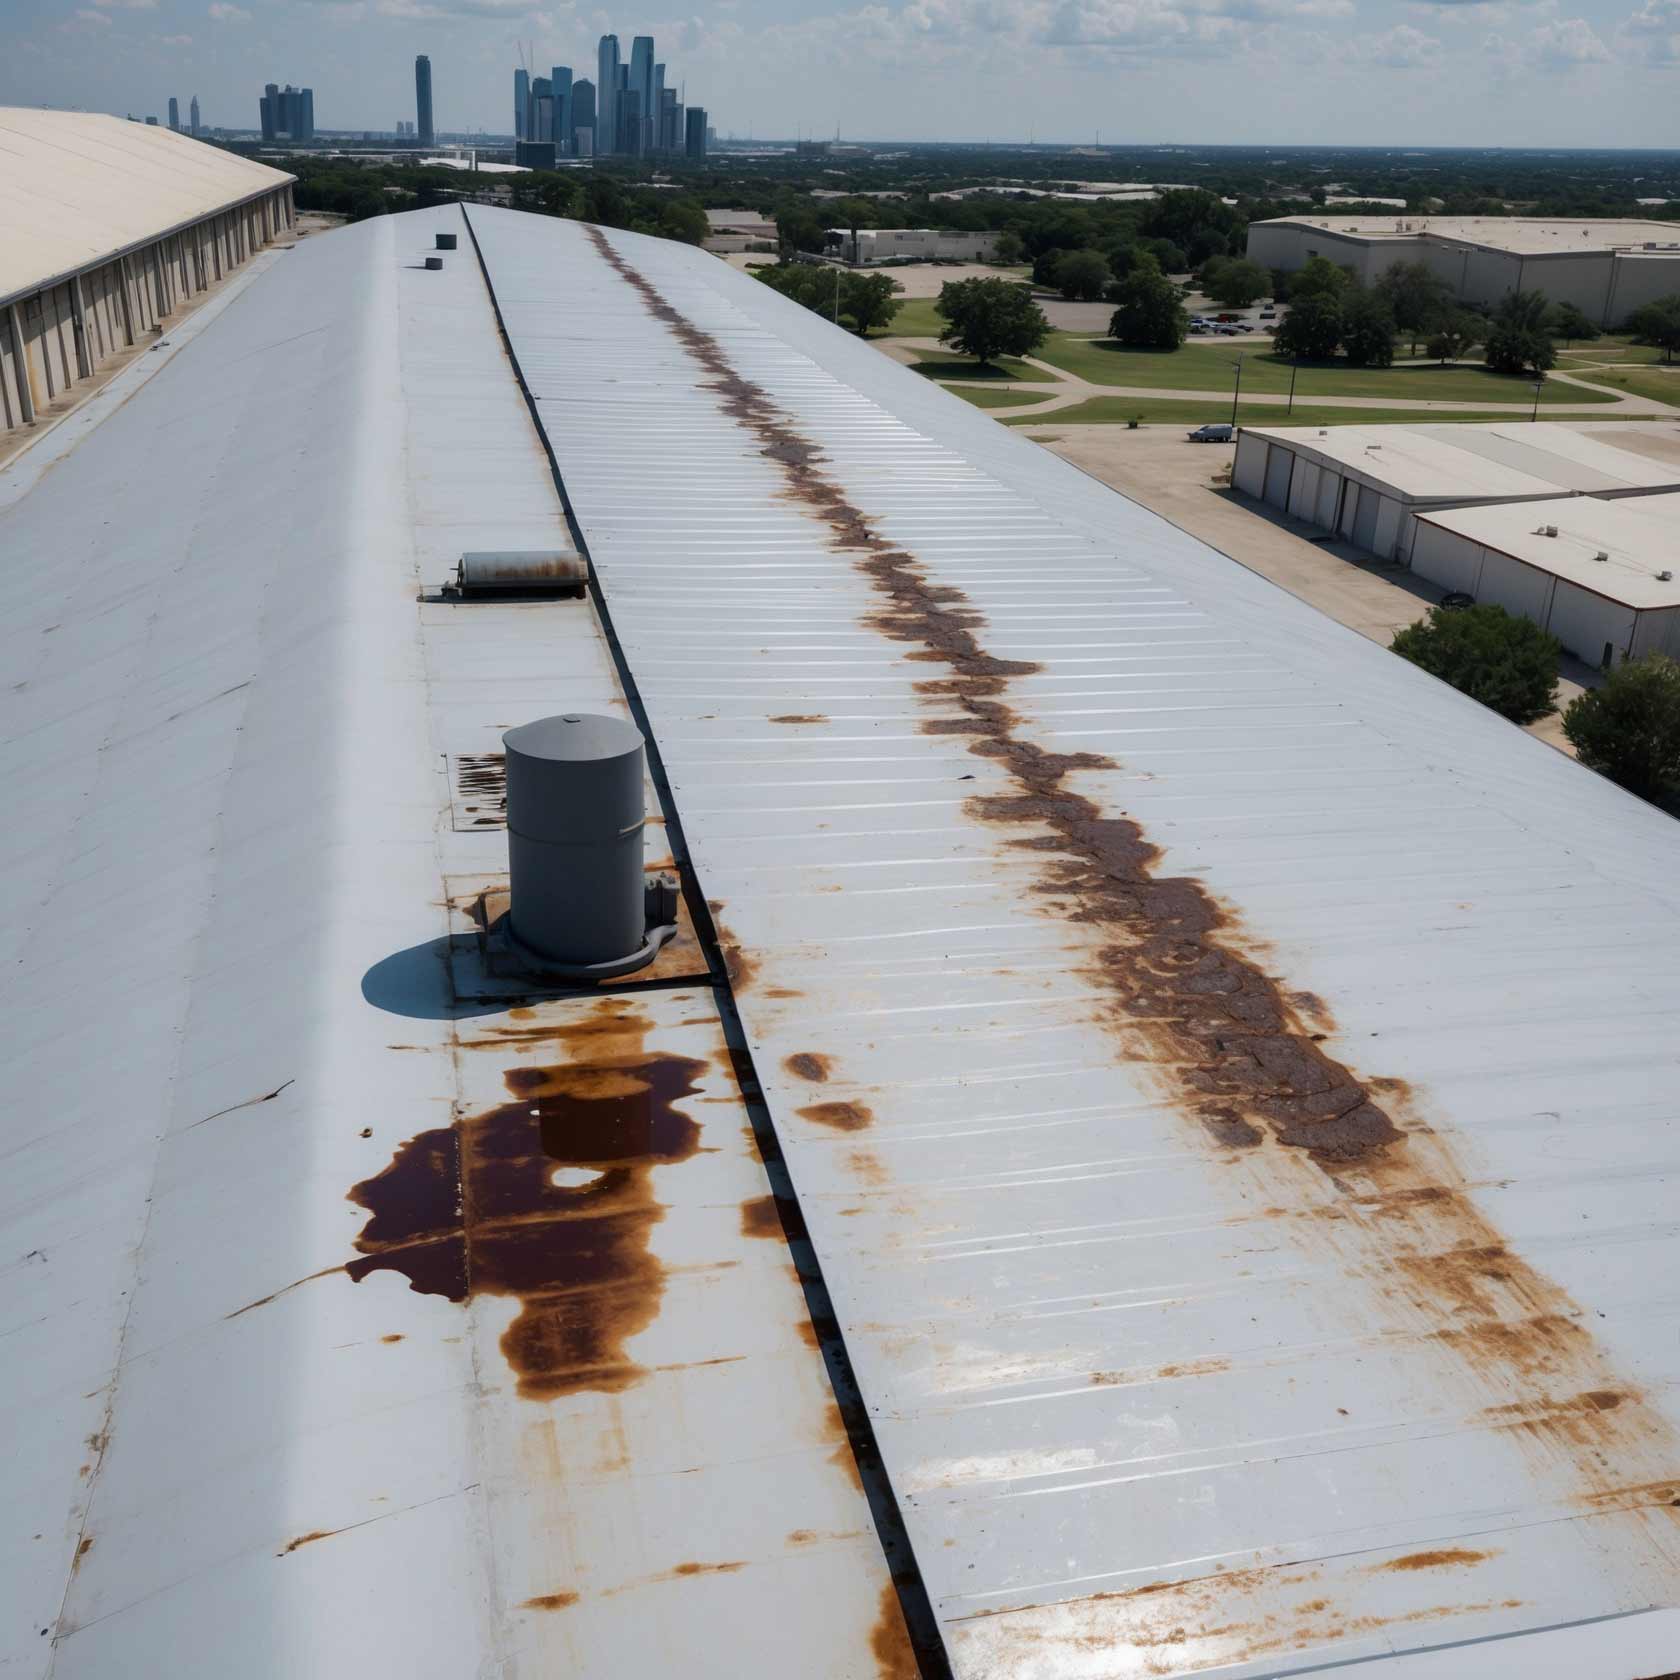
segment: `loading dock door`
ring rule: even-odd
[[[1294,456],[1292,451],[1274,444],[1268,454],[1263,498],[1266,503],[1282,510],[1287,510],[1291,476],[1294,463]]]

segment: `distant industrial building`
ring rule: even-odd
[[[1410,560],[1417,518],[1439,509],[1589,496],[1607,498],[1680,490],[1680,453],[1670,462],[1620,447],[1564,425],[1514,422],[1485,425],[1460,424],[1311,428],[1244,428],[1239,437],[1231,482],[1238,489],[1379,557]]]
[[[429,56],[423,54],[416,57],[415,66],[417,125],[417,136],[420,146],[430,146],[435,144],[435,133],[433,111],[432,72]]]
[[[851,264],[866,266],[890,260],[957,259],[971,261],[990,261],[995,255],[998,234],[990,232],[957,232],[925,228],[869,229],[832,228],[827,230],[829,246]]]
[[[1539,291],[1555,303],[1573,303],[1602,327],[1620,326],[1642,304],[1680,291],[1680,224],[1639,220],[1551,220],[1433,217],[1284,217],[1250,224],[1246,255],[1264,266],[1293,272],[1316,255],[1352,269],[1368,285],[1396,264],[1424,262],[1466,304],[1490,308],[1511,291]]]
[[[522,169],[553,170],[557,163],[557,149],[554,140],[523,140],[516,142],[514,159],[516,166]]]
[[[1411,570],[1450,591],[1459,591],[1531,618],[1579,658],[1603,668],[1656,651],[1680,659],[1680,545],[1680,494],[1668,493],[1605,501],[1592,496],[1434,511],[1418,515],[1411,556]]]
[[[0,148],[31,191],[9,200],[0,252],[0,436],[48,418],[77,386],[128,350],[149,341],[171,314],[294,225],[293,176],[154,126],[130,123],[106,115],[0,108]]]
[[[267,85],[259,103],[262,140],[266,142],[285,140],[296,142],[308,142],[314,139],[315,132],[312,89],[294,87],[289,84],[283,89],[272,83]]]

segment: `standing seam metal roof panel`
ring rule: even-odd
[[[1670,821],[745,277],[674,245],[607,233],[606,247],[656,291],[645,299],[572,224],[470,214],[509,334],[567,485],[736,970],[739,1007],[958,1675],[1277,1674],[1465,1643],[1455,1673],[1493,1673],[1513,1659],[1499,1638],[1593,1621],[1592,1672],[1632,1680],[1656,1636],[1637,1612],[1676,1600],[1673,1307],[1677,950]],[[1112,924],[1082,918],[1066,834],[986,816],[1022,788],[997,753],[967,750],[975,715],[938,684],[947,669],[867,572],[884,549],[961,603],[989,657],[1029,665],[1005,683],[1010,727],[1026,752],[1087,753],[1067,775],[1104,816],[1140,822],[1167,892],[1207,892],[1230,918],[1222,941],[1283,988],[1296,1021],[1399,1117],[1403,1138],[1378,1161],[1320,1165],[1274,1138],[1238,1143],[1199,1122],[1173,1037],[1115,991]],[[820,516],[800,488],[801,437],[860,519]],[[651,303],[703,333],[742,386],[697,360]],[[1565,1634],[1522,1642],[1538,1664]],[[766,411],[794,437],[767,446]]]

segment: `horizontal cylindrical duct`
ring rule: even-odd
[[[588,582],[587,564],[581,555],[571,550],[550,551],[486,551],[463,553],[457,571],[457,589],[461,594],[526,593],[565,589],[582,589]]]

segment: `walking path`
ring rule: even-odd
[[[1220,402],[1226,393],[1206,389],[1098,384],[1032,356],[1018,359],[1048,375],[1047,381],[941,379],[941,384],[964,388],[1005,389],[1018,394],[1043,393],[1042,401],[1009,405],[1005,412],[1011,421],[1056,412],[1101,397]],[[1549,379],[1606,394],[1614,400],[1545,403],[1548,419],[1607,419],[1619,417],[1680,418],[1680,405],[1670,405],[1595,384],[1582,374],[1554,371]],[[1295,400],[1303,407],[1416,411],[1419,415],[1488,412],[1528,415],[1534,410],[1532,402],[1446,401],[1379,396],[1332,396],[1299,394]],[[924,353],[952,353],[935,338],[907,337],[879,340],[880,347],[894,359],[913,365]],[[1284,393],[1253,392],[1242,395],[1242,403],[1289,408],[1290,398]]]

